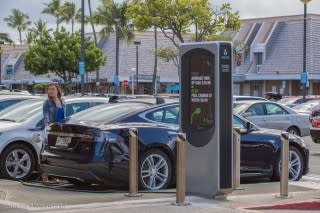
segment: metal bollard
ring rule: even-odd
[[[283,198],[287,198],[288,196],[288,186],[289,172],[288,168],[289,152],[289,133],[287,132],[282,132],[281,135],[281,168],[280,187],[280,197]]]
[[[233,190],[242,190],[242,188],[240,188],[240,170],[241,152],[241,140],[240,142],[241,134],[240,129],[239,127],[235,127],[233,130]]]
[[[177,136],[176,144],[177,150],[177,155],[176,174],[177,178],[176,183],[176,202],[174,205],[184,206],[185,205],[190,205],[190,203],[185,203],[186,180],[186,174],[185,155],[185,149],[186,137],[184,133],[179,133]]]
[[[129,193],[125,195],[129,197],[137,197],[142,195],[140,194],[138,194],[138,133],[136,128],[130,128],[129,131]]]

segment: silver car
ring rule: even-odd
[[[42,109],[43,103],[45,99],[40,99],[26,100],[12,106],[0,112],[0,165],[1,173],[5,178],[17,180],[23,180],[29,178],[33,171],[38,170],[40,160],[39,158],[42,147],[43,136],[44,132],[44,121]],[[65,111],[67,117],[75,113],[96,105],[109,102],[107,98],[97,97],[85,97],[69,98],[65,97],[64,100],[66,106]]]
[[[302,136],[306,136],[310,135],[309,126],[309,115],[303,114],[298,113],[292,109],[283,105],[274,102],[266,101],[241,101],[237,102],[234,102],[233,108],[233,112],[242,116],[251,121],[258,126],[266,128],[275,129],[286,131],[296,135]]]
[[[10,106],[18,103],[24,100],[30,99],[41,98],[40,96],[26,95],[0,95],[0,111],[4,110],[5,108],[10,107]]]

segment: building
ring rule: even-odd
[[[54,81],[62,82],[64,81],[52,73],[45,75],[36,76],[32,74],[24,68],[23,53],[28,49],[28,45],[2,45],[2,79],[2,83],[12,88],[27,89],[31,90],[33,84],[40,83],[48,83]],[[144,93],[152,91],[151,85],[154,66],[154,32],[136,32],[134,40],[142,43],[138,48],[139,57],[138,64],[138,69],[139,93]],[[131,88],[132,79],[136,80],[136,47],[132,42],[120,41],[119,58],[119,76],[121,93],[131,93]],[[110,36],[100,39],[98,45],[107,56],[107,61],[99,70],[100,87],[103,92],[114,92],[114,81],[116,62],[116,41],[115,34],[111,34]],[[165,62],[158,57],[157,80],[158,92],[165,92],[167,87],[171,86],[178,83],[178,67],[171,61]],[[85,75],[86,89],[90,91],[95,91],[96,79],[96,72],[92,72]],[[158,31],[158,48],[163,47],[173,46],[171,41]],[[80,76],[71,80],[75,85],[80,83]],[[93,39],[92,34],[88,33],[87,36],[89,39]],[[79,85],[76,85],[76,90],[80,90]],[[129,82],[127,86],[122,82]]]
[[[247,95],[264,96],[265,92],[276,92],[286,95],[302,95],[302,88],[300,81],[300,74],[303,70],[303,15],[249,19],[242,20],[242,25],[239,32],[235,34],[234,39],[239,41],[246,47],[242,54],[235,57],[233,73],[233,85],[234,95]],[[30,88],[35,83],[42,83],[62,80],[51,74],[40,76],[35,76],[24,70],[22,54],[29,46],[11,46],[5,45],[2,60],[2,75],[3,83]],[[310,14],[307,17],[307,71],[309,80],[307,94],[320,95],[320,15]],[[139,58],[138,69],[139,93],[149,93],[154,87],[151,83],[154,66],[154,32],[136,32],[134,40],[142,42],[138,47]],[[119,64],[120,89],[121,93],[132,93],[132,79],[136,79],[136,47],[132,42],[120,41]],[[100,40],[98,45],[107,56],[107,61],[99,70],[101,92],[113,92],[115,88],[114,81],[116,62],[116,42],[115,33]],[[158,57],[157,83],[158,92],[166,92],[168,88],[172,88],[179,83],[178,66],[171,61],[166,63]],[[96,72],[86,74],[85,79],[88,91],[95,91],[96,79]],[[158,31],[158,47],[174,47],[171,41]],[[80,84],[80,76],[72,80],[76,84]],[[92,39],[92,34],[87,34],[88,38]]]
[[[151,85],[154,68],[154,32],[135,32],[135,36],[134,41],[140,41],[141,43],[138,47],[138,71],[139,93],[144,93],[152,90]],[[131,93],[131,86],[132,78],[136,80],[136,47],[131,40],[130,44],[125,41],[120,41],[119,50],[119,74],[121,90],[124,93]],[[101,40],[99,45],[107,56],[107,62],[100,69],[100,80],[112,83],[114,82],[114,77],[116,73],[116,38],[114,34]],[[179,82],[178,71],[178,66],[173,61],[165,62],[158,57],[157,73],[158,81],[161,86],[160,92],[164,92],[167,87]],[[171,41],[160,32],[158,32],[158,48],[163,47],[174,47]],[[96,77],[96,73],[89,73],[89,81],[95,82]],[[127,81],[129,82],[128,88],[123,88],[122,82]],[[112,84],[109,90],[113,91]]]
[[[277,92],[286,95],[302,95],[302,87],[300,83],[300,74],[303,70],[303,15],[263,18],[242,20],[242,25],[240,30],[233,39],[242,41],[246,48],[242,55],[235,64],[233,77],[234,85],[234,94],[263,96],[265,92]],[[320,15],[309,14],[307,17],[307,46],[306,71],[309,73],[308,94],[320,95],[320,31]]]

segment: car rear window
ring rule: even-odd
[[[93,107],[78,113],[72,116],[71,117],[71,122],[74,121],[94,122],[103,123],[107,123],[112,121],[125,115],[130,113],[148,108],[149,106],[148,104],[138,103],[116,103],[112,104],[105,104]]]

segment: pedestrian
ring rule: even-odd
[[[47,92],[48,98],[44,101],[43,106],[43,112],[45,128],[46,128],[52,123],[63,123],[65,120],[64,104],[61,98],[63,95],[63,93],[59,85],[55,83],[50,83],[47,89]],[[42,181],[45,183],[59,183],[59,180],[56,178],[52,178],[49,182],[48,174],[44,173],[42,175]]]

